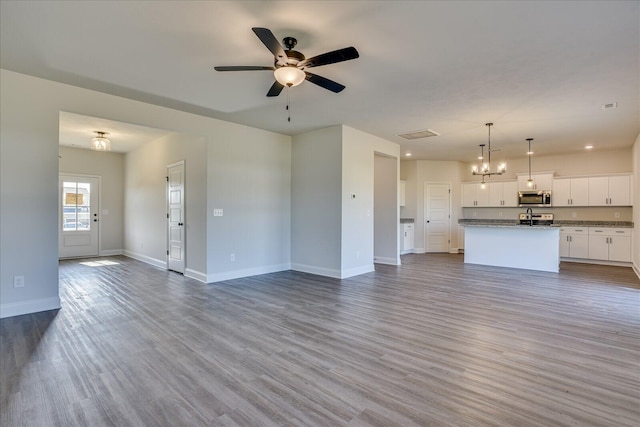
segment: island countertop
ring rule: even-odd
[[[627,221],[587,221],[565,220],[555,220],[553,226],[545,226],[548,227],[590,227],[613,228],[633,228],[635,223]],[[459,219],[458,224],[466,227],[469,226],[481,226],[524,227],[531,227],[527,225],[521,225],[518,220],[494,219]],[[546,227],[544,226],[534,225],[533,227]]]

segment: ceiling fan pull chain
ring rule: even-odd
[[[286,109],[288,113],[288,122],[291,122],[290,105],[290,91],[289,93],[290,88],[291,87],[287,86],[287,102]]]

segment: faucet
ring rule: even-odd
[[[533,220],[532,209],[530,206],[526,211],[527,218],[529,219],[529,225],[532,226],[533,224]]]

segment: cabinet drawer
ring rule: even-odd
[[[618,236],[631,236],[632,230],[631,228],[599,228],[589,227],[589,234],[592,235]]]
[[[408,224],[403,224],[404,229],[405,231],[409,230],[413,230],[414,228],[414,224],[410,224],[410,223]]]
[[[560,227],[560,232],[564,234],[588,234],[589,230],[589,227],[578,227],[574,228],[570,227]]]

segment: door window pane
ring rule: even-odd
[[[90,183],[76,182],[63,181],[62,206],[62,225],[63,231],[89,231],[91,227],[90,208]]]

